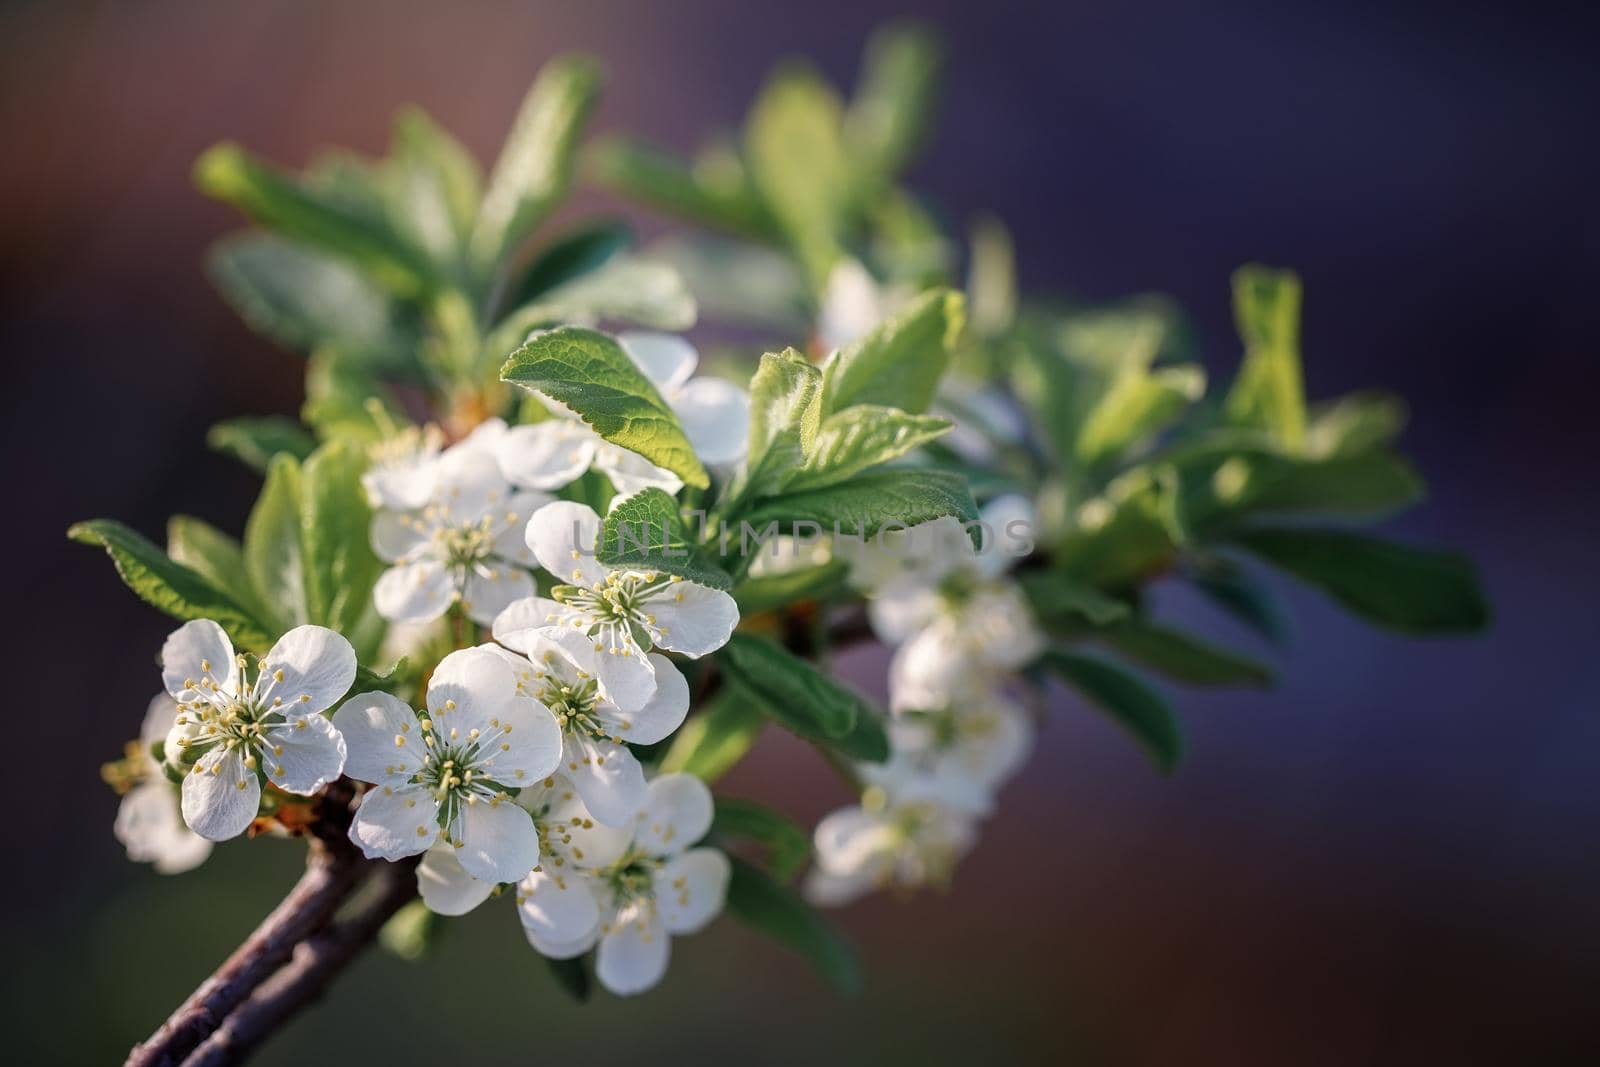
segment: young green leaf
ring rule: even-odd
[[[588,154],[587,173],[600,185],[666,213],[709,227],[757,240],[776,241],[782,235],[742,168],[729,174],[727,168],[706,168],[694,166],[640,143],[621,138],[608,138],[593,145]]]
[[[236,540],[199,519],[178,514],[168,521],[167,554],[173,561],[193,570],[258,618],[268,614],[261,609],[245,568],[242,548]]]
[[[1306,416],[1299,343],[1301,283],[1294,273],[1251,264],[1236,271],[1233,279],[1236,326],[1245,345],[1244,360],[1224,407],[1231,424],[1264,428],[1285,449],[1298,452],[1305,444]]]
[[[863,471],[894,459],[935,440],[954,427],[949,420],[935,416],[915,415],[893,408],[869,404],[858,404],[832,414],[823,421],[804,463],[783,485],[786,490],[794,492],[820,488],[842,482]]]
[[[729,857],[733,868],[727,895],[728,908],[738,920],[766,933],[809,960],[838,992],[852,996],[860,992],[862,981],[859,961],[853,948],[792,890],[776,882],[756,867],[737,857]]]
[[[662,571],[714,588],[727,590],[732,584],[728,573],[700,550],[684,523],[676,500],[660,488],[649,487],[613,503],[605,515],[598,559],[609,566]]]
[[[743,617],[787,606],[800,600],[824,600],[845,590],[849,569],[848,563],[841,559],[833,559],[817,566],[757,577],[747,577],[731,590]]]
[[[970,321],[974,332],[981,337],[994,338],[1009,330],[1016,319],[1018,299],[1013,245],[1010,233],[999,220],[991,216],[983,216],[974,225],[971,232],[967,288]]]
[[[1488,626],[1491,612],[1470,559],[1456,553],[1419,549],[1348,531],[1327,529],[1261,529],[1235,531],[1230,540],[1261,558],[1325,592],[1357,614],[1377,624],[1408,633],[1423,635],[1478,632]]]
[[[1056,571],[1026,571],[1018,574],[1017,578],[1035,613],[1045,626],[1075,630],[1108,626],[1128,617],[1130,609],[1126,602],[1102,593],[1092,587]]]
[[[511,292],[509,304],[514,307],[525,304],[553,288],[575,280],[601,267],[632,244],[632,231],[626,222],[609,218],[575,227],[549,242],[530,263]]]
[[[1338,514],[1371,516],[1391,513],[1417,502],[1424,494],[1424,484],[1414,468],[1400,456],[1381,448],[1356,453],[1335,455],[1324,458],[1298,458],[1252,449],[1231,450],[1181,467],[1185,483],[1184,512],[1197,527],[1227,527],[1248,516],[1271,514]]]
[[[1138,677],[1121,667],[1101,659],[1061,650],[1051,650],[1042,657],[1041,665],[1070,685],[1112,718],[1142,745],[1159,770],[1169,774],[1182,758],[1183,744],[1177,721],[1164,697]]]
[[[710,785],[739,762],[754,744],[768,722],[757,703],[736,689],[724,687],[674,734],[670,745],[658,768],[659,773],[681,772],[691,774]]]
[[[836,485],[773,497],[758,504],[742,516],[742,524],[759,534],[775,523],[778,532],[798,534],[836,531],[845,534],[870,538],[886,527],[911,526],[949,515],[968,523],[978,519],[977,509],[964,479],[956,473],[920,468],[866,472]]]
[[[792,65],[777,72],[762,89],[746,120],[744,143],[752,179],[810,279],[814,291],[820,292],[840,255],[844,234],[854,207],[853,168],[842,136],[843,108],[837,94],[811,69]]]
[[[931,402],[965,323],[964,300],[962,294],[942,288],[923,293],[871,332],[834,354],[824,366],[823,413],[832,413],[857,404],[882,404],[914,413],[924,412]]]
[[[570,183],[578,141],[600,89],[601,75],[597,63],[584,56],[563,56],[550,61],[542,69],[523,102],[489,180],[470,242],[472,260],[482,275],[490,274],[508,251],[543,221],[565,197]]]
[[[840,751],[854,759],[879,763],[888,758],[888,740],[878,713],[861,696],[773,642],[747,634],[735,633],[718,657],[730,680],[760,703],[764,710],[796,734]]]
[[[1317,408],[1312,414],[1306,437],[1307,450],[1311,455],[1329,456],[1355,453],[1391,443],[1404,428],[1408,415],[1405,403],[1399,396],[1373,391],[1350,394]]]
[[[264,485],[246,523],[243,548],[246,569],[263,609],[279,633],[311,621],[307,593],[306,567],[301,536],[302,481],[300,464],[291,457],[279,454],[270,465]]]
[[[397,188],[391,218],[398,229],[409,234],[415,244],[427,250],[438,263],[454,268],[458,265],[478,212],[482,193],[482,170],[469,152],[419,108],[411,107],[402,111],[395,121],[391,152]]]
[[[1090,411],[1079,433],[1077,444],[1078,458],[1087,465],[1099,462],[1149,438],[1177,421],[1205,392],[1205,375],[1203,369],[1195,365],[1180,365],[1148,371],[1140,369],[1120,375]]]
[[[810,839],[805,830],[792,819],[760,804],[726,797],[716,797],[712,829],[714,833],[751,840],[767,849],[771,869],[779,881],[788,882],[804,867],[810,856]]]
[[[353,628],[364,611],[383,566],[370,547],[371,511],[360,479],[367,466],[366,450],[351,441],[332,441],[318,449],[301,468],[301,526],[308,620],[343,633]]]
[[[747,473],[738,495],[752,499],[778,491],[811,453],[820,425],[822,373],[793,348],[763,355],[751,383]]]
[[[420,960],[428,953],[438,929],[438,918],[421,899],[414,899],[404,906],[387,920],[379,930],[378,937],[380,946],[399,959],[409,962]]]
[[[188,566],[173,561],[156,546],[124,525],[110,520],[92,520],[73,525],[67,535],[76,542],[104,547],[125,584],[146,602],[178,620],[211,619],[219,623],[241,650],[265,651],[276,635],[262,620]]]
[[[845,131],[856,168],[880,182],[889,180],[906,166],[920,146],[931,122],[943,53],[936,35],[925,26],[898,23],[875,32],[868,42],[858,87],[845,118]]]
[[[1275,644],[1282,645],[1287,643],[1290,633],[1288,616],[1269,589],[1236,565],[1227,560],[1217,559],[1188,575],[1195,588],[1219,607]]]
[[[1269,685],[1273,677],[1271,669],[1255,660],[1219,647],[1177,630],[1140,619],[1130,618],[1104,628],[1095,635],[1126,658],[1176,681],[1198,686]]]
[[[196,181],[203,191],[238,208],[264,226],[294,240],[320,248],[349,262],[386,289],[405,297],[416,297],[435,284],[429,267],[414,248],[385,225],[357,211],[331,193],[310,184],[299,184],[249,155],[237,145],[224,142],[206,151],[196,163]]]
[[[273,457],[280,453],[285,453],[297,459],[304,459],[315,447],[316,439],[295,420],[281,416],[244,416],[222,421],[212,426],[207,435],[207,444],[214,450],[232,456],[258,472],[265,473]]]
[[[678,475],[686,484],[699,488],[709,487],[709,478],[673,413],[650,382],[613,338],[597,331],[578,327],[562,327],[535,335],[513,353],[501,370],[502,380],[541,393],[571,408],[602,437]]]

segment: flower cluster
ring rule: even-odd
[[[1034,514],[1025,498],[1004,495],[985,506],[977,526],[982,543],[975,547],[966,525],[947,517],[868,541],[838,546],[852,563],[852,579],[869,596],[869,617],[877,637],[895,648],[890,667],[890,759],[882,764],[860,764],[856,770],[865,786],[860,802],[824,817],[815,832],[816,863],[807,880],[807,896],[817,904],[844,904],[873,889],[947,884],[957,863],[976,841],[978,820],[991,812],[995,794],[1024,762],[1033,745],[1033,722],[1008,692],[1020,671],[1041,653],[1045,641],[1025,598],[1005,572],[1025,549]]]

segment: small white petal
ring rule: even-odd
[[[501,472],[492,442],[485,440],[480,443],[471,437],[445,451],[438,461],[438,474],[431,505],[439,510],[442,519],[451,523],[474,523],[485,514],[504,505],[511,492],[510,484]]]
[[[624,996],[642,993],[658,984],[667,969],[670,952],[670,939],[655,908],[646,902],[635,902],[619,912],[610,931],[601,938],[595,965],[596,976],[603,986],[616,995]]]
[[[882,813],[868,812],[856,805],[831,812],[819,822],[814,833],[814,847],[817,866],[832,875],[850,877],[872,868],[875,862],[892,850],[894,843],[894,830]]]
[[[667,738],[682,725],[690,705],[689,685],[680,670],[664,656],[652,652],[648,658],[654,669],[655,689],[650,698],[635,710],[629,711],[603,701],[596,709],[596,716],[626,742],[640,744],[653,744]]]
[[[643,489],[653,487],[675,495],[685,484],[673,473],[652,463],[639,454],[609,443],[603,443],[598,449],[593,464],[594,468],[605,474],[620,497],[627,497]]]
[[[177,713],[177,706],[170,695],[164,692],[152,698],[147,707],[139,735],[141,744],[146,750],[157,741],[164,742],[173,727]]]
[[[696,658],[723,647],[740,619],[737,604],[729,594],[691,581],[682,581],[669,584],[645,601],[656,620],[650,628],[656,645]]]
[[[375,553],[381,560],[391,563],[413,561],[427,553],[432,544],[432,531],[414,515],[400,511],[382,510],[374,515],[370,532],[370,543]]]
[[[407,704],[386,693],[374,692],[355,695],[342,705],[333,717],[333,724],[344,739],[347,751],[345,773],[358,780],[373,783],[387,783],[408,778],[421,766],[426,754],[426,747],[417,728],[417,715]],[[396,744],[397,737],[405,743]]]
[[[713,814],[713,803],[710,789],[699,779],[684,772],[661,775],[649,783],[645,805],[638,813],[635,844],[652,856],[669,856],[681,853],[697,843],[709,830]]]
[[[137,862],[149,862],[162,874],[175,874],[197,867],[210,853],[212,844],[189,829],[182,821],[177,787],[161,776],[144,780],[130,790],[120,802],[113,829],[115,837],[126,847],[129,858]]]
[[[413,563],[400,564],[388,569],[379,578],[373,591],[374,605],[379,615],[388,621],[404,623],[425,623],[441,617],[450,606],[456,595],[454,580],[442,562],[430,558]]]
[[[594,818],[605,825],[616,827],[630,826],[647,799],[647,785],[640,762],[625,746],[568,733],[565,739],[565,754],[561,770],[570,780]]]
[[[600,923],[600,912],[590,878],[582,874],[555,875],[546,870],[529,873],[518,885],[518,912],[524,928],[535,948],[550,958],[571,958],[588,950],[596,940]]]
[[[455,847],[441,842],[431,847],[417,868],[417,882],[420,895],[429,909],[438,914],[449,916],[458,916],[466,914],[488,899],[496,884],[480,880],[469,875],[457,860]]]
[[[708,466],[723,466],[735,464],[745,457],[749,422],[749,396],[744,390],[724,379],[705,377],[687,383],[669,400],[697,457]]]
[[[519,490],[512,494],[503,512],[494,515],[493,528],[497,530],[493,547],[493,555],[526,568],[534,568],[537,561],[527,543],[526,536],[527,524],[535,512],[555,499],[549,493]]]
[[[259,805],[260,789],[255,771],[245,767],[240,750],[236,748],[225,750],[218,746],[201,756],[183,782],[181,808],[184,820],[194,832],[211,841],[227,840],[241,834],[254,819]]]
[[[594,555],[601,529],[601,519],[590,507],[570,501],[555,501],[534,512],[527,526],[526,543],[541,566],[564,584],[588,586],[604,581],[609,571]]]
[[[802,893],[807,901],[817,907],[839,907],[850,904],[871,892],[879,882],[879,876],[871,870],[866,868],[849,875],[839,875],[828,872],[819,867],[814,867],[808,872],[803,884]]]
[[[351,824],[349,835],[367,857],[393,861],[423,852],[431,846],[439,835],[437,802],[431,791],[420,786],[413,785],[404,787],[376,786],[365,794]]]
[[[515,485],[528,489],[549,490],[562,488],[579,478],[592,463],[601,438],[576,419],[554,418],[536,424],[513,427],[502,440],[497,450],[497,456],[502,472]]]
[[[190,702],[201,698],[205,689],[199,688],[209,677],[225,693],[236,694],[238,685],[238,669],[232,644],[220,625],[211,620],[202,619],[189,621],[169,635],[164,644],[161,655],[164,687],[179,702]]]
[[[567,608],[559,602],[543,597],[533,596],[509,604],[492,622],[492,637],[513,651],[532,656],[545,639],[545,632],[562,623],[569,613]]]
[[[672,934],[689,934],[701,930],[722,911],[732,867],[723,852],[713,848],[695,848],[669,861],[652,876],[655,895],[664,928]]]
[[[520,879],[539,863],[540,851],[537,831],[528,812],[510,801],[496,803],[482,802],[466,806],[461,813],[461,847],[455,851],[460,864],[471,876],[494,883],[512,882]]]
[[[498,713],[505,733],[495,734],[494,748],[480,765],[486,777],[514,789],[543,779],[558,769],[561,762],[563,744],[561,727],[549,709],[532,697],[522,696],[506,703]]]
[[[427,692],[427,708],[438,729],[456,728],[463,736],[473,729],[488,731],[492,721],[506,714],[514,701],[522,699],[517,692],[517,677],[508,662],[484,648],[468,648],[449,653],[434,669]]]
[[[305,625],[290,630],[277,641],[262,661],[258,692],[265,693],[269,686],[272,699],[281,698],[283,713],[290,719],[323,712],[346,694],[355,678],[357,664],[354,649],[344,637],[332,630],[321,626]],[[283,678],[278,680],[275,673],[282,671]]]
[[[313,715],[296,722],[270,728],[265,735],[266,750],[259,755],[271,783],[284,791],[309,796],[338,777],[345,767],[347,753],[345,740],[332,723],[322,715]]]
[[[544,829],[548,853],[541,862],[545,869],[560,872],[570,870],[569,865],[593,869],[606,867],[622,857],[632,841],[633,829],[631,817],[625,827],[608,826],[599,821],[585,804],[570,779],[558,774],[520,793],[515,801],[535,815],[536,822]]]
[[[527,571],[518,565],[492,558],[485,563],[490,572],[487,576],[475,570],[468,574],[462,592],[462,599],[468,615],[480,625],[492,625],[500,613],[510,604],[533,595],[536,591],[535,583]]]
[[[421,508],[427,503],[433,491],[436,474],[436,456],[421,451],[402,459],[375,465],[362,475],[361,482],[373,507],[405,510]]]
[[[623,331],[615,339],[629,357],[664,396],[675,392],[692,378],[698,362],[698,354],[693,345],[680,336],[652,331]]]

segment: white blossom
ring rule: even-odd
[[[746,447],[749,401],[747,392],[732,383],[716,377],[693,377],[699,357],[692,345],[675,335],[638,331],[618,334],[617,342],[672,408],[697,456],[708,466],[730,470],[743,459]],[[522,488],[545,490],[565,487],[592,467],[606,474],[618,493],[625,496],[647,487],[657,487],[674,494],[683,486],[679,478],[633,452],[605,441],[565,406],[544,397],[544,402],[558,417],[510,429],[499,444],[497,454],[506,477]]]
[[[915,702],[907,703],[902,692],[891,689],[891,717],[887,725],[892,757],[882,765],[864,764],[858,768],[866,783],[897,789],[901,799],[919,791],[953,809],[977,816],[991,813],[995,794],[1025,761],[1033,748],[1034,726],[1025,709],[982,678],[969,677],[950,687],[952,694],[936,706],[920,706]]]
[[[605,566],[594,554],[602,523],[592,508],[560,500],[536,511],[527,527],[527,543],[540,565],[564,583],[553,590],[554,599],[534,597],[513,606],[495,622],[494,638],[515,651],[529,652],[535,633],[559,645],[579,668],[596,679],[600,694],[622,709],[642,709],[656,689],[656,664],[647,654],[657,647],[697,658],[725,645],[738,619],[738,607],[728,593],[657,571]]]
[[[619,853],[603,862],[590,860],[544,865],[529,874],[518,886],[518,906],[525,933],[535,949],[551,958],[573,958],[598,945],[594,972],[602,985],[618,996],[648,991],[662,979],[669,961],[671,936],[695,933],[711,922],[724,907],[731,866],[725,856],[713,847],[692,847],[710,828],[713,807],[710,792],[701,781],[687,774],[668,774],[651,781],[644,806],[636,813],[627,843]]]
[[[539,838],[528,813],[511,801],[508,791],[537,783],[557,769],[561,751],[560,729],[550,711],[519,690],[513,670],[499,654],[484,647],[453,651],[438,664],[430,678],[425,711],[417,712],[394,696],[379,692],[356,695],[339,708],[333,719],[349,746],[348,775],[371,784],[352,822],[350,837],[368,857],[395,860],[427,851],[438,839],[449,845],[468,875],[493,883],[515,881],[539,862]]]
[[[208,840],[225,840],[245,831],[257,813],[262,779],[289,793],[310,795],[341,775],[347,750],[339,731],[321,714],[348,690],[356,674],[355,653],[346,639],[328,628],[306,625],[288,631],[252,668],[249,658],[236,655],[223,627],[208,619],[187,622],[167,638],[162,651],[163,683],[179,707],[169,739],[168,761],[192,766],[182,785],[182,815],[189,828]]]
[[[533,562],[522,535],[529,514],[551,499],[546,493],[514,491],[501,473],[495,457],[496,443],[505,432],[503,423],[492,420],[432,461],[426,503],[410,510],[380,509],[374,516],[370,540],[378,557],[393,565],[381,575],[374,589],[374,604],[380,615],[391,622],[424,623],[441,617],[458,598],[469,617],[486,626],[506,605],[533,592],[534,586],[527,569]]]
[[[852,258],[842,258],[830,271],[824,285],[816,330],[820,346],[826,351],[842,348],[868,334],[914,296],[915,292],[907,287],[881,285],[859,261]]]
[[[361,480],[373,508],[409,510],[425,507],[432,495],[438,460],[443,444],[443,435],[436,426],[407,427],[370,448],[370,463]]]
[[[171,696],[163,692],[150,700],[133,757],[136,779],[121,800],[114,824],[114,835],[125,847],[130,860],[151,863],[156,871],[165,874],[181,873],[197,866],[209,856],[213,844],[187,828],[181,815],[179,786],[170,781],[151,753],[152,745],[165,742],[179,710]]]
[[[957,864],[977,841],[975,818],[946,802],[934,783],[915,774],[903,772],[865,791],[861,803],[834,811],[819,822],[814,834],[815,863],[804,884],[805,897],[818,906],[844,905],[869,892],[893,887],[905,889],[947,888]]]
[[[562,773],[567,776],[594,817],[611,826],[625,825],[645,802],[646,783],[642,766],[627,744],[653,744],[671,735],[684,722],[690,703],[689,685],[674,663],[658,653],[649,653],[656,684],[653,694],[642,704],[626,710],[601,694],[595,677],[580,667],[563,646],[541,633],[537,619],[519,620],[519,614],[540,608],[526,600],[508,609],[496,623],[509,631],[523,656],[495,647],[517,671],[519,689],[548,707],[562,727]]]

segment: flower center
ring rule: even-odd
[[[434,539],[448,566],[471,567],[490,556],[494,545],[494,534],[491,528],[493,519],[486,515],[476,523],[454,526],[442,525],[434,531]]]
[[[536,697],[555,715],[562,729],[599,740],[616,740],[595,713],[599,700],[597,681],[591,677],[569,684],[552,675],[545,675],[544,685]]]
[[[621,908],[632,902],[653,899],[654,891],[654,872],[663,865],[660,860],[638,852],[630,852],[600,874],[601,881],[612,893],[617,907]]]

